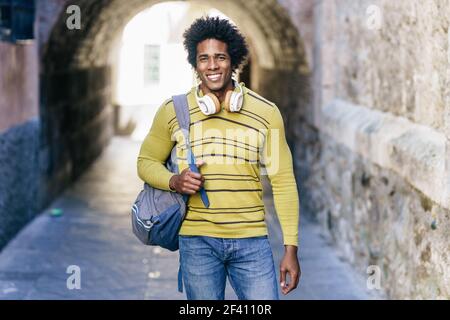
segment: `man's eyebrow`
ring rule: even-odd
[[[221,53],[215,53],[214,56],[225,55],[227,55],[227,53],[223,52],[219,52]],[[205,57],[206,55],[206,57],[210,56],[206,53],[201,53],[203,54],[198,54],[198,57]]]

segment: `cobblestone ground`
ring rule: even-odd
[[[141,143],[116,137],[100,158],[82,178],[59,198],[44,212],[23,229],[0,254],[0,299],[185,299],[185,295],[177,292],[178,253],[141,245],[131,232],[130,219],[130,205],[143,184],[136,175],[136,157]],[[365,280],[354,273],[348,265],[338,259],[333,249],[320,237],[316,226],[302,219],[300,228],[301,246],[299,253],[302,267],[302,277],[298,289],[286,296],[280,295],[282,299],[373,299],[379,297],[365,290]],[[270,188],[265,187],[265,199],[268,210],[269,234],[277,269],[283,252],[280,229],[275,216]],[[68,289],[67,280],[71,275],[70,266],[78,266],[81,273],[80,289]],[[235,293],[227,283],[226,299],[236,299]],[[51,216],[51,209],[62,209],[62,216]]]

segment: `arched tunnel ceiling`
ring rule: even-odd
[[[115,42],[126,24],[136,14],[152,5],[167,1],[155,0],[79,0],[67,2],[67,4],[75,4],[81,7],[82,30],[68,30],[65,24],[68,16],[64,9],[61,14],[51,34],[45,50],[43,59],[45,72],[53,72],[70,68],[81,68],[108,64],[108,59]],[[228,1],[214,0],[198,0],[191,2],[216,8],[235,21],[247,37],[261,67],[269,69],[293,70],[301,68],[305,63],[302,43],[299,38],[298,32],[285,11],[275,0],[232,0]]]

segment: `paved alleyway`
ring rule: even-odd
[[[141,245],[131,232],[129,212],[130,206],[142,184],[136,175],[136,160],[139,144],[123,138],[115,138],[102,156],[76,184],[26,227],[0,254],[0,299],[185,299],[184,295],[177,292],[177,282],[178,254]],[[372,298],[365,290],[365,280],[355,275],[347,265],[339,260],[333,251],[318,234],[316,227],[301,219],[300,256],[303,274],[298,290],[281,299],[368,299]],[[274,219],[271,194],[266,194],[266,201],[270,212],[270,236],[277,268],[283,251],[278,223]],[[80,266],[81,274],[81,290],[68,290],[66,280],[71,275],[66,272],[70,265]],[[63,216],[56,217],[49,214],[55,208],[63,209]],[[236,298],[228,284],[227,299]]]

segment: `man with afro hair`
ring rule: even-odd
[[[297,287],[301,273],[297,256],[299,217],[299,204],[297,186],[293,172],[292,155],[286,141],[282,116],[277,106],[240,83],[236,79],[237,72],[245,63],[249,53],[245,38],[234,25],[227,20],[216,17],[203,17],[196,20],[184,33],[184,45],[188,55],[188,59],[200,82],[187,93],[191,124],[189,136],[193,153],[198,160],[199,174],[190,170],[187,161],[178,161],[179,175],[168,171],[164,165],[173,147],[176,146],[178,160],[187,160],[187,151],[183,136],[177,122],[172,99],[166,100],[158,110],[149,133],[142,144],[138,160],[138,173],[141,179],[156,188],[188,195],[187,212],[179,232],[180,276],[183,280],[188,299],[224,299],[226,281],[227,277],[239,299],[274,300],[279,299],[278,287],[284,295]],[[280,264],[280,283],[277,282],[273,256],[268,237],[260,176],[266,173],[272,187],[275,208],[281,227],[285,252]],[[209,206],[204,205],[200,193],[202,187],[209,197]]]

